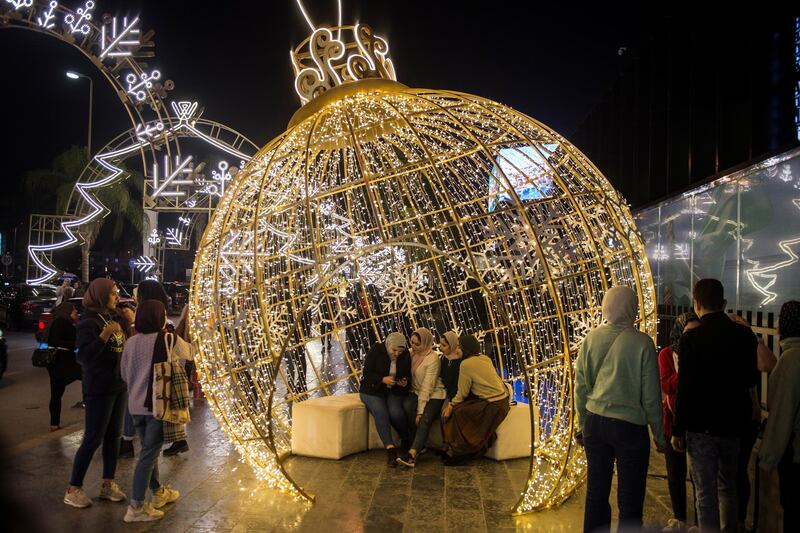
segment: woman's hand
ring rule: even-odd
[[[116,333],[121,331],[121,327],[119,323],[115,321],[109,321],[104,327],[99,336],[106,343],[110,337]]]
[[[448,405],[444,410],[442,414],[442,419],[447,419],[451,416],[453,407],[452,404],[448,404]]]
[[[390,376],[385,376],[382,380],[383,383],[389,387],[393,387],[396,383],[394,377]]]
[[[416,420],[415,422],[417,426],[420,424],[422,418],[422,414],[417,414],[416,416]]]

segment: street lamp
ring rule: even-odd
[[[82,74],[74,71],[67,71],[66,75],[69,79],[76,80],[83,78],[89,81],[89,100],[88,123],[88,131],[87,154],[87,160],[91,161],[92,154],[91,149],[92,127],[92,118],[93,96],[93,81],[91,77]]]

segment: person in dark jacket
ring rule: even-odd
[[[76,331],[75,324],[78,318],[78,313],[74,305],[65,301],[53,310],[54,317],[47,330],[45,338],[50,348],[56,348],[55,357],[53,363],[47,367],[50,379],[50,387],[51,395],[49,404],[50,420],[50,431],[56,431],[60,429],[61,401],[67,386],[73,382],[81,379],[81,368],[76,361],[75,352]]]
[[[119,450],[122,425],[127,402],[127,387],[120,374],[120,361],[126,337],[130,331],[134,316],[130,309],[117,309],[119,298],[118,290],[113,280],[98,277],[89,285],[82,299],[85,310],[77,327],[76,343],[78,350],[77,359],[82,367],[82,379],[85,409],[85,428],[82,442],[75,455],[70,483],[65,493],[64,504],[84,509],[93,503],[83,489],[84,478],[96,449],[103,444],[103,483],[99,498],[122,502],[126,497],[114,480]]]
[[[387,451],[387,465],[396,468],[397,452],[392,434],[392,426],[397,431],[405,448],[409,445],[409,430],[403,404],[403,400],[408,393],[411,380],[411,361],[406,339],[403,334],[395,332],[389,334],[384,342],[373,345],[365,359],[359,396],[375,420],[376,428]]]
[[[752,416],[751,387],[755,386],[759,378],[757,363],[757,341],[752,332],[745,326],[735,323],[724,312],[725,302],[722,283],[714,279],[701,279],[693,288],[693,307],[700,320],[699,326],[683,334],[678,345],[678,380],[673,427],[672,446],[677,451],[687,451],[697,497],[698,523],[701,530],[736,531],[738,524],[737,465],[741,438],[745,433]]]
[[[440,373],[440,377],[445,387],[447,396],[447,403],[454,398],[458,390],[459,369],[462,360],[461,353],[458,349],[458,335],[453,331],[448,331],[443,334],[439,343],[439,349],[442,354]]]

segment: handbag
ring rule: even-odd
[[[46,367],[52,365],[55,361],[57,348],[53,347],[40,347],[35,349],[32,355],[32,365],[35,367]]]
[[[174,359],[173,354],[175,339],[173,334],[164,334],[164,341],[166,345],[167,361],[154,364],[153,403],[153,416],[157,419],[175,424],[185,424],[190,421],[188,379],[182,362]]]

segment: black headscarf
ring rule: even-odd
[[[160,300],[140,300],[140,304],[137,308],[136,313],[135,326],[138,333],[143,334],[158,333],[155,341],[152,360],[144,405],[148,410],[152,411],[153,407],[152,399],[154,374],[153,366],[154,364],[167,361],[167,355],[165,341],[166,308]]]
[[[800,337],[800,302],[792,300],[783,304],[780,312],[778,329],[781,339],[784,339],[792,337]]]
[[[470,334],[466,334],[459,337],[459,344],[462,350],[463,355],[462,359],[466,359],[472,356],[478,355],[482,353],[481,347],[480,343],[475,336]]]
[[[698,317],[693,310],[682,314],[677,317],[670,332],[670,344],[673,351],[677,351],[679,341],[687,324],[694,321],[699,321]]]
[[[169,305],[169,298],[162,284],[155,280],[143,280],[137,287],[137,303],[143,302],[147,300],[157,300],[164,304],[165,310]]]

